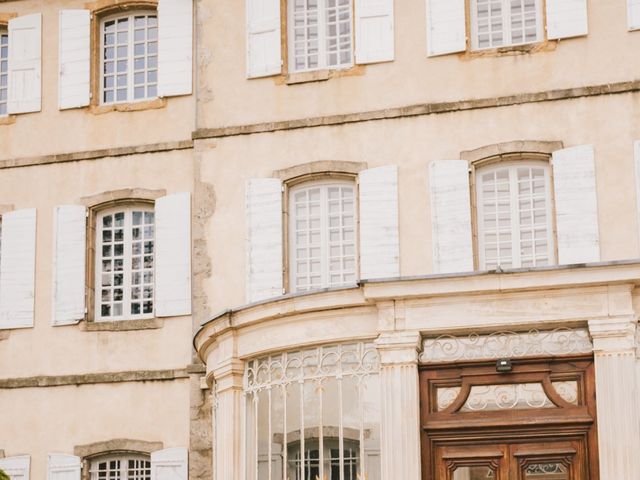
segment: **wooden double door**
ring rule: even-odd
[[[423,480],[598,480],[595,397],[592,362],[588,357],[550,361],[532,360],[514,361],[512,371],[508,373],[496,373],[495,362],[461,365],[439,365],[421,369],[421,400]]]

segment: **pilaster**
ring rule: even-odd
[[[241,453],[243,393],[243,385],[244,363],[236,359],[232,359],[220,364],[213,371],[214,407],[213,423],[214,439],[214,480],[239,480],[242,460]]]
[[[418,354],[422,336],[417,332],[395,332],[393,333],[383,333],[375,342],[380,355],[381,367],[380,375],[382,396],[381,403],[382,412],[381,439],[381,480],[421,480],[421,464],[418,363]]]
[[[600,480],[614,480],[640,478],[640,427],[637,409],[638,405],[636,378],[636,368],[635,341],[636,321],[632,315],[589,320],[589,330],[593,340],[596,383],[597,409],[600,476]]]

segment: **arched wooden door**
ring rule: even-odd
[[[461,365],[432,365],[422,368],[420,373],[423,464],[423,480],[598,480],[595,397],[592,359],[587,358],[543,361],[527,359],[513,361],[512,370],[507,373],[497,373],[495,362],[472,363]]]

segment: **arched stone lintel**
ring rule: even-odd
[[[109,440],[82,445],[78,445],[74,447],[74,455],[84,458],[120,451],[138,452],[151,454],[150,453],[164,448],[163,442],[155,441],[156,442],[130,439],[111,439]]]
[[[511,156],[526,153],[543,154],[550,155],[555,151],[563,148],[563,142],[559,141],[548,141],[523,140],[506,142],[487,145],[476,149],[460,152],[460,159],[465,160],[471,164],[487,159],[505,156]]]

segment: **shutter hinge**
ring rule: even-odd
[[[283,296],[286,292],[285,288],[282,288],[282,294]]]
[[[88,313],[88,309],[86,306],[84,309],[84,314],[86,315]]]
[[[89,216],[89,210],[87,210],[89,209],[85,210],[85,218],[88,218]]]
[[[285,190],[285,185],[283,184],[281,184],[281,192],[284,192]]]

